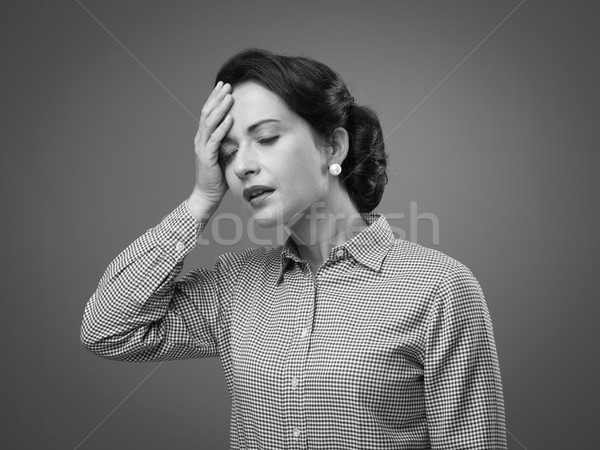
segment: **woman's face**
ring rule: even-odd
[[[229,113],[233,119],[232,127],[222,143],[221,154],[227,183],[235,198],[242,203],[250,216],[261,226],[270,226],[293,223],[299,217],[310,210],[311,206],[325,201],[328,190],[328,154],[317,146],[308,123],[288,108],[278,96],[260,85],[252,82],[247,82],[234,87],[232,93],[233,103]]]

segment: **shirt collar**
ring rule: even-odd
[[[384,260],[395,240],[395,237],[386,219],[383,215],[372,213],[360,214],[369,226],[356,236],[344,244],[351,256],[360,263],[375,271],[379,271]]]
[[[383,215],[372,213],[363,213],[361,216],[368,226],[356,236],[341,246],[335,247],[331,252],[330,257],[336,252],[345,248],[348,254],[358,262],[375,271],[380,271],[383,261],[395,239],[393,232],[386,219]],[[292,238],[288,237],[283,246],[281,252],[281,264],[280,281],[283,273],[292,263],[299,263],[303,262],[299,255],[295,244]]]

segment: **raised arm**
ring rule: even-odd
[[[218,83],[204,104],[195,141],[196,181],[190,198],[154,228],[145,233],[126,249],[110,264],[85,309],[81,332],[82,343],[91,351],[103,357],[131,361],[141,361],[208,356],[216,356],[227,337],[228,309],[236,267],[229,265],[227,257],[219,258],[213,270],[196,270],[179,282],[174,282],[183,265],[184,258],[194,246],[198,234],[219,205],[227,188],[219,162],[219,145],[233,123],[226,115],[232,103],[230,86]]]
[[[107,358],[128,361],[144,361],[217,356],[228,343],[230,305],[236,277],[243,265],[244,255],[223,255],[217,259],[213,269],[195,269],[179,281],[175,280],[182,267],[185,256],[195,245],[196,233],[202,226],[192,217],[184,202],[156,227],[148,231],[129,246],[110,264],[85,309],[81,331],[81,340],[84,346],[97,355]]]

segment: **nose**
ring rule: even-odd
[[[244,149],[240,148],[237,152],[235,159],[234,158],[235,163],[234,174],[240,179],[244,179],[252,175],[257,175],[260,171],[260,166],[254,154],[248,148]]]

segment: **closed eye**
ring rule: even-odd
[[[276,135],[271,137],[259,139],[258,142],[259,144],[264,145],[268,145],[273,143],[280,137]]]
[[[221,150],[219,153],[219,157],[220,163],[225,164],[226,164],[232,160],[237,150],[235,149],[229,149],[227,150],[222,147],[221,146]]]

